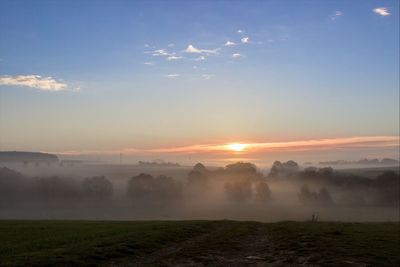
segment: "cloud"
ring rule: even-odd
[[[215,75],[212,74],[203,74],[201,75],[204,79],[208,80],[210,79]]]
[[[241,40],[242,43],[249,43],[249,37],[245,36],[247,37],[243,37]]]
[[[203,56],[197,57],[199,58],[195,58],[192,60],[198,61],[202,61],[206,59],[206,57],[202,55]]]
[[[62,82],[58,81],[51,77],[43,77],[39,75],[19,75],[15,76],[0,76],[0,85],[15,86],[22,86],[34,88],[45,91],[61,91],[67,89],[67,84]]]
[[[144,47],[147,48],[155,49],[156,47],[152,45],[148,44],[144,44]]]
[[[242,54],[238,53],[234,53],[233,55],[232,53],[232,58],[238,59],[236,58],[241,58],[244,56]]]
[[[341,11],[336,11],[335,14],[335,16],[342,16],[344,13]]]
[[[383,7],[379,7],[374,9],[373,8],[373,12],[374,12],[382,16],[389,16],[390,14],[389,10],[387,9],[389,8]]]
[[[187,48],[185,50],[186,53],[194,53],[203,54],[201,53],[208,54],[217,54],[219,49],[218,48],[216,49],[210,49],[212,50],[206,49],[199,49],[190,44],[189,44]]]
[[[228,40],[225,44],[225,46],[232,47],[230,46],[234,46],[237,44],[233,42]]]
[[[295,141],[277,142],[249,143],[243,143],[246,148],[242,153],[245,154],[287,151],[304,151],[327,150],[350,149],[379,148],[386,148],[390,147],[395,148],[399,148],[399,136],[360,136],[358,137],[352,137],[310,140]],[[138,155],[160,153],[208,153],[212,154],[225,153],[232,153],[231,148],[232,144],[226,143],[224,144],[197,144],[185,146],[155,148],[145,149],[127,148],[116,150],[104,151],[71,151],[57,152],[57,154],[117,154],[121,153],[128,154],[136,154]]]
[[[239,30],[238,28],[237,33],[241,34],[245,32],[244,31],[240,29]]]
[[[280,151],[305,151],[327,149],[365,148],[378,147],[399,147],[399,136],[361,136],[359,137],[336,138],[328,139],[307,140],[299,141],[276,142],[254,143],[246,143],[246,149],[243,153],[260,153]],[[226,152],[230,153],[231,149],[229,147],[230,144],[206,144],[202,145],[193,145],[180,147],[164,148],[157,148],[148,150],[149,152],[170,153],[222,153]]]
[[[332,15],[331,15],[330,19],[333,21],[334,21],[339,17],[344,15],[345,14],[341,11],[334,11],[336,12]]]
[[[172,61],[181,59],[184,57],[178,56],[168,56],[167,59],[168,61]]]
[[[154,56],[172,56],[176,54],[174,53],[170,53],[168,52],[164,49],[157,49],[159,50],[155,50],[149,53],[153,54],[151,55]]]
[[[154,65],[154,63],[152,62],[145,62],[142,64],[147,65]]]
[[[170,47],[174,47],[175,44],[173,43],[171,43],[166,46]]]
[[[169,74],[164,77],[171,78],[176,78],[182,76],[179,74]]]

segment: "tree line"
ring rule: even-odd
[[[205,196],[216,183],[222,184],[224,198],[230,203],[258,203],[267,204],[274,201],[274,192],[270,189],[270,185],[284,182],[289,183],[298,188],[296,196],[300,204],[307,205],[329,206],[340,205],[360,206],[364,205],[399,206],[399,174],[392,171],[383,172],[374,179],[337,172],[329,167],[319,168],[309,167],[301,170],[296,162],[292,161],[283,162],[275,161],[268,175],[263,175],[254,164],[241,162],[228,165],[224,168],[208,169],[201,163],[196,164],[189,172],[185,180],[179,180],[163,175],[154,177],[149,174],[143,173],[131,177],[126,184],[124,197],[137,207],[143,206],[164,207],[179,205],[185,196],[201,198]],[[103,176],[88,177],[83,179],[66,178],[54,176],[50,177],[27,177],[13,170],[6,168],[0,168],[0,206],[29,202],[47,203],[91,201],[100,203],[111,202],[115,193],[113,183],[107,178]]]

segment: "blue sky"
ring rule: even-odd
[[[399,1],[0,1],[0,150],[76,151],[115,151],[119,149],[148,149],[234,142],[254,143],[368,136],[398,136],[399,130]]]

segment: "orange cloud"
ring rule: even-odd
[[[259,143],[247,144],[248,148],[254,152],[286,151],[312,150],[319,149],[333,149],[363,147],[388,147],[399,146],[399,137],[395,136],[372,136],[368,137],[357,137],[339,138],[325,139],[311,140],[299,141],[279,142]]]
[[[94,150],[72,151],[55,152],[54,153],[68,155],[87,154],[117,154],[122,153],[128,155],[141,155],[158,153],[181,154],[215,154],[238,153],[243,154],[262,153],[282,151],[299,151],[339,149],[349,148],[392,147],[399,147],[400,138],[397,136],[368,136],[366,137],[357,137],[339,138],[323,139],[281,142],[244,143],[243,144],[245,148],[243,151],[232,151],[231,144],[204,144],[176,147],[162,148],[142,149],[128,148],[116,150]]]

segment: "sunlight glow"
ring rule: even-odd
[[[247,145],[246,144],[236,143],[231,143],[233,144],[229,144],[227,145],[228,149],[232,150],[233,151],[239,152],[244,150],[245,149]]]
[[[147,155],[157,153],[162,153],[189,154],[193,153],[206,154],[214,154],[230,152],[242,152],[246,151],[247,154],[289,151],[304,151],[341,149],[360,148],[358,149],[375,148],[393,148],[398,151],[400,140],[399,136],[356,136],[350,137],[324,139],[305,140],[272,142],[244,143],[206,144],[195,144],[186,146],[166,147],[153,148],[143,149],[131,147],[109,150],[93,150],[41,151],[44,152],[65,155],[118,155],[122,153],[126,155]]]

